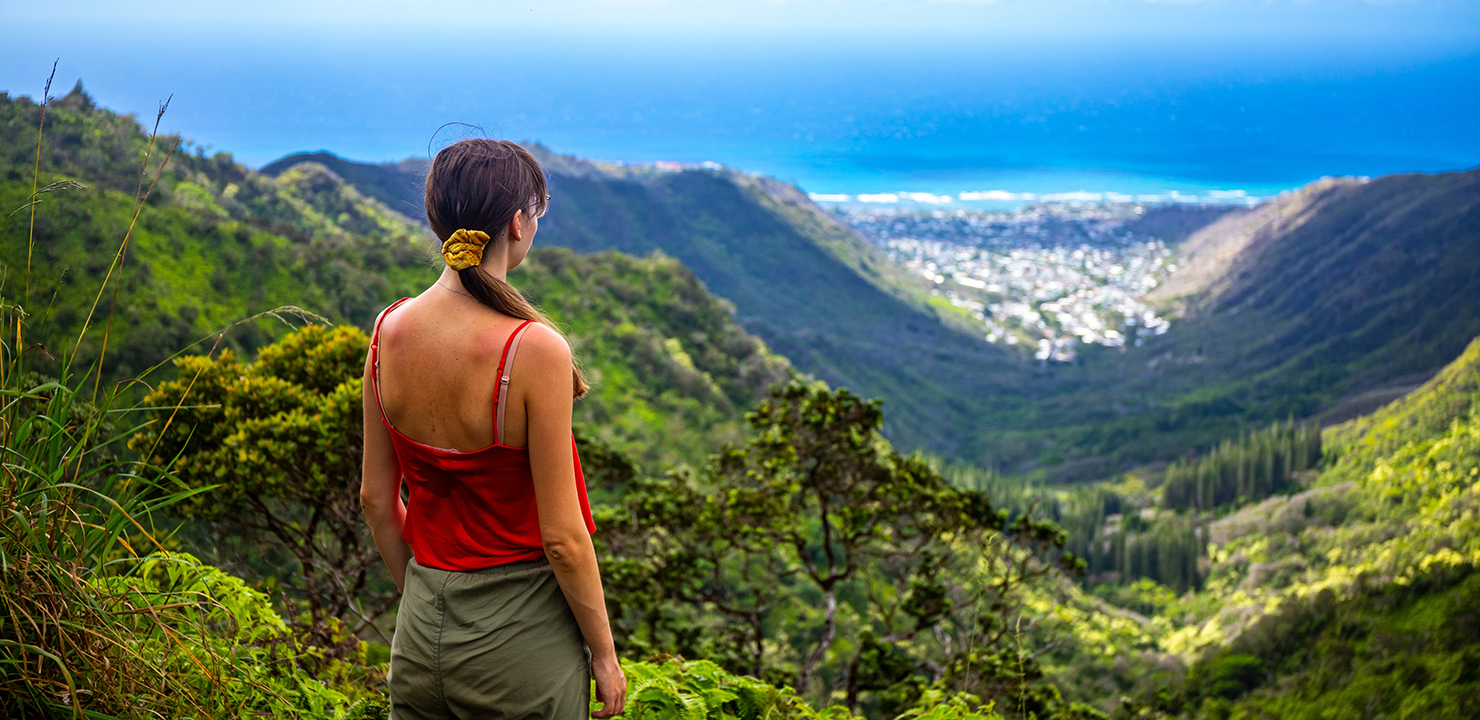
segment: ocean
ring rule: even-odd
[[[292,35],[221,37],[110,32],[98,27],[66,33],[30,33],[0,47],[0,90],[36,96],[54,58],[61,58],[54,94],[64,94],[79,77],[101,105],[151,118],[159,100],[174,95],[162,127],[255,166],[295,151],[327,150],[354,160],[385,161],[428,154],[466,132],[542,143],[558,152],[628,163],[711,161],[789,181],[821,197],[912,194],[924,204],[1005,203],[1051,193],[1234,199],[1266,197],[1325,176],[1456,170],[1480,166],[1480,44],[1294,39],[1230,42],[975,42],[966,37],[901,45],[839,37],[706,44],[700,40],[663,42],[622,37],[488,39],[484,44],[388,33],[354,39]]]

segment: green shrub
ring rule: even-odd
[[[832,707],[820,712],[813,709],[788,688],[778,688],[754,678],[728,673],[709,660],[687,661],[672,659],[666,661],[623,663],[628,682],[628,702],[623,717],[635,720],[797,720],[847,718],[852,715],[844,708]]]
[[[901,720],[1001,720],[1002,716],[995,712],[993,703],[982,704],[976,696],[965,693],[958,693],[949,697],[940,699],[928,697],[926,703],[899,716]]]

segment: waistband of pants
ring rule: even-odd
[[[433,568],[417,563],[419,569],[440,573],[446,573],[454,575],[478,575],[497,576],[508,575],[530,570],[534,570],[550,566],[548,558],[542,557],[535,560],[514,562],[496,565],[487,568],[465,571],[450,571],[437,568]],[[410,562],[415,563],[414,555]]]

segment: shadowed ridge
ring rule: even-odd
[[[291,154],[263,166],[258,172],[273,177],[277,177],[296,165],[308,162],[316,163],[323,166],[367,196],[377,199],[389,208],[414,221],[425,224],[424,196],[424,180],[428,165],[428,161],[412,158],[393,163],[371,164],[346,160],[326,151]]]
[[[1248,210],[1236,210],[1189,234],[1178,248],[1181,255],[1178,271],[1147,295],[1148,302],[1163,302],[1180,300],[1226,288],[1235,262],[1249,250],[1257,252],[1259,244],[1289,233],[1308,218],[1313,205],[1322,193],[1336,187],[1360,186],[1360,181],[1348,178],[1322,180]]]
[[[1461,355],[1418,389],[1371,414],[1345,423],[1329,430],[1327,443],[1341,456],[1341,465],[1370,469],[1372,458],[1391,453],[1415,437],[1433,437],[1442,435],[1456,419],[1467,415],[1480,401],[1480,338],[1475,338]]]
[[[1189,240],[1189,246],[1234,223],[1244,226],[1222,243],[1244,243],[1214,281],[1204,282],[1191,302],[1193,323],[1224,336],[1223,351],[1245,368],[1281,368],[1292,374],[1321,366],[1343,368],[1321,383],[1342,394],[1362,391],[1409,374],[1435,371],[1456,357],[1480,330],[1480,170],[1456,173],[1387,176],[1370,182],[1327,179],[1250,214],[1220,222]]]

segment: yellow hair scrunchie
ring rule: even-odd
[[[442,245],[442,256],[449,266],[455,271],[460,271],[472,267],[480,265],[484,248],[491,237],[482,231],[458,229]]]

